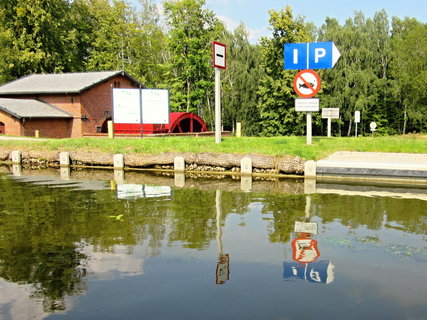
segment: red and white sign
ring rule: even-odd
[[[298,73],[294,79],[294,90],[299,96],[304,98],[308,98],[312,97],[317,94],[320,89],[321,82],[319,75],[315,71],[311,70],[303,70]]]
[[[226,69],[226,45],[218,42],[213,41],[212,45],[213,59],[213,65],[215,68]]]
[[[306,237],[299,237],[301,238],[294,239],[291,244],[293,251],[293,260],[302,263],[310,263],[316,260],[320,255],[317,245],[317,241],[313,239]]]

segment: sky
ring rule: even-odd
[[[319,27],[324,23],[326,17],[332,17],[337,19],[342,25],[346,19],[353,16],[354,11],[362,11],[366,17],[372,17],[378,10],[385,9],[390,18],[394,16],[402,18],[407,16],[415,18],[424,23],[427,23],[427,0],[412,0],[408,1],[402,0],[206,0],[206,7],[214,11],[219,18],[224,22],[229,30],[233,30],[240,22],[244,23],[249,33],[250,41],[253,43],[257,42],[261,36],[268,36],[272,33],[269,29],[269,16],[268,11],[271,9],[279,10],[284,8],[288,5],[292,7],[295,16],[299,15],[305,17],[305,21],[312,22]],[[163,1],[156,0],[157,4]]]

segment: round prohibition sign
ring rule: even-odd
[[[304,98],[308,98],[312,97],[317,94],[320,89],[320,85],[321,83],[319,75],[315,71],[311,70],[302,70],[295,76],[294,81],[294,90],[300,97]]]

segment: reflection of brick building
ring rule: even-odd
[[[122,71],[106,71],[100,72],[53,74],[38,74],[27,76],[0,86],[0,134],[34,136],[35,130],[39,130],[41,137],[61,138],[74,137],[80,137],[101,132],[107,132],[107,121],[112,119],[112,88],[137,88],[143,85]]]

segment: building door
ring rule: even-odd
[[[0,122],[0,134],[5,134],[5,126],[3,122]]]

